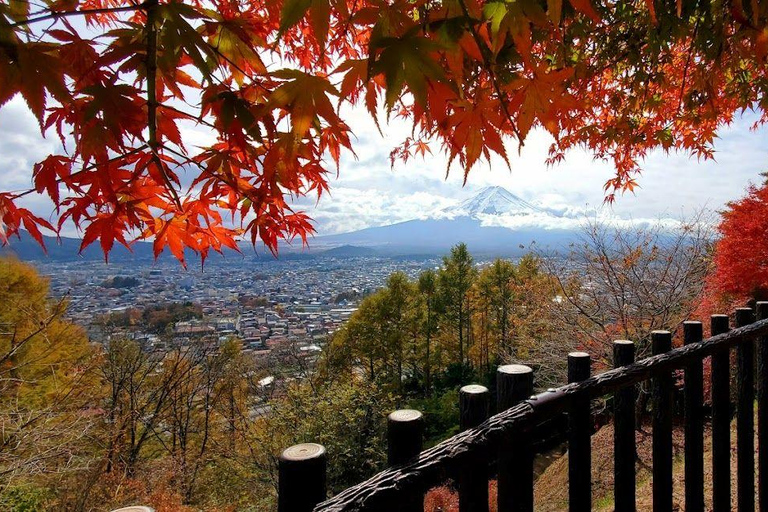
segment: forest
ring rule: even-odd
[[[29,265],[5,258],[0,265],[3,327],[0,408],[4,432],[0,449],[0,508],[15,510],[97,510],[142,502],[159,510],[271,510],[275,505],[277,457],[286,446],[310,440],[325,445],[329,455],[329,487],[334,493],[384,468],[386,415],[396,408],[411,407],[425,412],[427,446],[458,431],[458,387],[470,383],[492,384],[496,365],[518,361],[535,367],[537,390],[565,382],[564,354],[577,348],[591,351],[597,368],[610,365],[610,342],[616,338],[636,339],[639,355],[648,351],[647,333],[660,327],[675,331],[682,321],[701,310],[714,250],[711,225],[698,218],[672,231],[660,225],[623,228],[596,223],[585,224],[581,241],[560,254],[537,248],[518,260],[476,261],[464,244],[455,245],[437,268],[425,270],[412,280],[399,271],[391,274],[382,288],[362,299],[350,320],[328,339],[319,358],[310,361],[288,345],[272,350],[267,359],[253,359],[235,338],[223,343],[194,343],[161,352],[146,351],[138,342],[116,335],[105,345],[90,344],[81,329],[65,321],[66,301],[49,298],[47,284]],[[125,313],[110,324],[145,322],[154,326],[200,314],[191,303]],[[264,385],[270,375],[276,385]]]
[[[546,164],[555,165],[575,148],[613,165],[603,190],[607,204],[639,187],[644,159],[652,152],[679,151],[702,160],[714,159],[717,136],[742,113],[754,110],[756,127],[765,123],[768,100],[768,2],[524,0],[514,2],[463,0],[214,0],[210,2],[89,0],[28,2],[0,2],[0,107],[20,97],[45,136],[55,141],[19,181],[0,190],[0,242],[24,230],[43,245],[43,235],[72,228],[82,235],[80,250],[98,242],[107,260],[114,245],[150,240],[156,257],[166,249],[186,266],[185,248],[202,260],[246,240],[277,253],[280,240],[309,240],[315,229],[307,212],[293,207],[292,198],[325,196],[344,156],[356,156],[351,113],[365,111],[380,130],[391,117],[409,120],[413,126],[389,153],[393,167],[440,150],[446,157],[446,172],[459,172],[466,182],[473,170],[497,160],[511,167],[509,154],[537,130],[552,137]],[[333,492],[374,472],[383,464],[383,417],[395,407],[413,406],[426,412],[430,443],[456,429],[456,387],[463,382],[488,382],[497,363],[523,361],[537,368],[537,386],[563,382],[562,354],[577,347],[590,351],[598,367],[607,365],[610,341],[621,337],[637,342],[638,358],[647,354],[651,329],[678,330],[679,322],[767,296],[768,187],[761,183],[726,208],[720,220],[683,223],[671,231],[657,225],[620,230],[595,223],[585,229],[583,241],[555,255],[540,247],[519,261],[475,261],[465,246],[456,245],[438,267],[411,280],[396,272],[379,291],[361,301],[359,311],[310,364],[286,346],[261,366],[244,356],[236,339],[220,345],[188,345],[161,353],[146,352],[133,340],[116,338],[102,346],[91,345],[82,331],[65,319],[67,301],[49,297],[46,282],[30,267],[10,259],[0,262],[0,436],[0,508],[24,510],[94,510],[140,501],[161,510],[269,510],[274,504],[276,456],[282,448],[307,439],[325,444],[330,458],[329,481]],[[139,312],[124,321],[154,321],[161,336],[176,314],[195,315],[194,307],[175,311]],[[194,147],[182,134],[190,126],[208,130],[211,140]],[[33,208],[31,198],[47,198],[48,213]],[[265,388],[260,383],[270,375],[285,385]],[[13,163],[2,177],[20,173]]]

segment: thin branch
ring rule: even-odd
[[[52,12],[49,14],[23,20],[10,24],[10,28],[14,28],[48,20],[57,20],[64,17],[82,15],[106,14],[124,12],[129,12],[142,9],[144,4],[120,7],[84,9],[71,11]]]
[[[463,12],[469,23],[469,27],[476,44],[480,50],[484,65],[490,75],[494,89],[498,97],[506,117],[520,144],[523,145],[524,141],[508,109],[507,103],[499,85],[497,77],[493,68],[493,64],[489,59],[487,54],[489,50],[486,44],[483,42],[473,24],[473,19],[470,15],[464,0],[458,0]]]
[[[148,128],[149,132],[147,141],[152,155],[152,159],[157,167],[167,189],[177,207],[181,210],[182,206],[177,192],[166,171],[158,152],[159,146],[157,131],[157,111],[158,105],[156,88],[157,68],[157,14],[158,0],[146,0],[143,5],[146,9],[147,47],[146,64]]]

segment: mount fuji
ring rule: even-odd
[[[524,254],[533,241],[540,247],[558,247],[574,240],[576,236],[576,219],[519,198],[502,187],[487,187],[475,195],[455,205],[430,213],[423,218],[341,234],[316,237],[310,240],[310,250],[281,243],[280,258],[430,255],[444,254],[457,243],[464,242],[475,255],[516,256]],[[22,232],[20,240],[14,240],[8,246],[0,247],[0,254],[14,254],[22,260],[99,261],[104,258],[98,246],[90,246],[82,255],[78,253],[81,240],[63,237],[59,240],[46,236],[47,255],[27,232]],[[138,242],[133,245],[133,253],[122,247],[116,247],[110,256],[110,261],[153,261],[152,244],[147,242]],[[257,247],[262,256],[249,256],[256,259],[271,258],[264,247]],[[250,245],[243,243],[243,254],[249,254]],[[171,258],[165,252],[162,258]]]
[[[501,187],[486,187],[475,195],[457,204],[431,213],[423,218],[341,234],[316,237],[310,245],[316,249],[344,246],[367,247],[383,254],[436,254],[444,252],[457,243],[464,242],[474,253],[513,256],[525,253],[529,245],[535,242],[537,246],[554,247],[573,241],[576,236],[575,219],[562,213],[524,200]]]
[[[535,214],[548,214],[546,210],[530,203],[514,195],[502,187],[493,186],[484,188],[476,195],[465,200],[457,205],[451,206],[437,212],[438,215],[442,214],[456,216],[478,217],[482,215],[506,215],[523,216]]]

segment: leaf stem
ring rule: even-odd
[[[165,186],[177,207],[182,208],[180,199],[174,185],[168,176],[158,153],[159,145],[157,130],[157,110],[158,106],[156,86],[157,74],[157,14],[158,0],[146,0],[142,5],[146,12],[147,46],[146,63],[147,97],[148,131],[148,139],[147,143],[152,153],[152,158],[164,182]]]
[[[480,51],[483,61],[484,66],[490,75],[493,86],[506,117],[521,146],[524,146],[524,139],[518,129],[508,109],[507,103],[499,85],[496,74],[493,68],[493,65],[487,54],[490,51],[487,46],[482,40],[474,26],[472,17],[471,17],[464,0],[459,0],[459,3],[465,16],[468,20],[470,31]]]
[[[82,15],[106,14],[111,13],[128,12],[143,9],[145,4],[135,5],[119,7],[84,9],[69,11],[59,11],[23,20],[10,24],[10,28],[14,28],[48,20],[57,20],[64,17]],[[148,3],[152,0],[150,0],[144,3]]]

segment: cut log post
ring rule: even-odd
[[[424,422],[422,413],[416,410],[408,409],[393,411],[388,417],[388,465],[393,466],[406,464],[418,458],[423,446],[423,440]],[[404,512],[423,512],[424,489],[416,489],[411,492],[403,494],[400,510]]]
[[[704,453],[703,436],[704,422],[703,399],[703,363],[700,359],[686,365],[684,372],[685,455],[685,500],[687,512],[704,512]],[[684,344],[688,345],[701,342],[703,338],[703,326],[701,322],[689,321],[683,323],[684,331]]]
[[[731,510],[730,455],[731,451],[730,444],[730,349],[726,347],[714,352],[711,357],[711,390],[712,412],[712,472],[713,478],[713,512],[727,512]],[[725,315],[711,315],[711,336],[723,334],[729,331],[729,317]]]
[[[568,451],[569,473],[569,512],[589,512],[591,508],[591,423],[590,400],[588,395],[574,397],[572,404],[568,412]],[[589,354],[584,352],[573,352],[568,355],[568,384],[584,381],[590,377],[591,369],[591,359]]]
[[[326,499],[326,478],[327,456],[325,448],[321,445],[313,443],[305,443],[292,446],[283,451],[279,458],[278,493],[278,512],[311,512],[315,506]]]
[[[737,410],[737,503],[739,512],[755,512],[755,498],[754,435],[754,341],[749,339],[741,342],[737,347],[737,389],[738,393]],[[735,322],[737,328],[746,326],[754,321],[753,311],[749,308],[737,308]]]
[[[757,405],[758,411],[757,415],[758,427],[758,495],[759,511],[768,512],[768,336],[760,336],[757,341]],[[760,301],[757,305],[757,320],[763,320],[768,319],[768,302]]]
[[[667,370],[657,372],[653,379],[653,427],[652,450],[652,480],[653,508],[654,512],[673,512],[673,475],[672,471],[673,459],[672,431],[673,399],[673,381],[672,372]],[[653,355],[663,354],[671,350],[671,333],[667,331],[652,331],[652,349]]]
[[[528,512],[533,511],[533,452],[529,433],[524,431],[516,431],[502,439],[498,459],[498,491],[497,501],[499,511]],[[507,365],[497,368],[497,407],[499,412],[506,410],[531,396],[533,392],[533,371],[530,367],[522,365]]]
[[[489,462],[486,450],[479,448],[474,452],[470,453],[467,458],[467,463],[460,468],[458,476],[459,500],[459,512],[487,512],[489,504],[488,483],[488,468]],[[459,393],[460,427],[462,431],[478,426],[489,417],[490,401],[490,392],[486,387],[479,385],[469,385],[461,388]]]
[[[616,510],[635,512],[636,508],[636,480],[635,461],[636,457],[635,438],[635,410],[636,388],[633,384],[614,393],[614,501]],[[619,368],[633,363],[635,356],[635,345],[632,341],[624,340],[618,340],[613,342],[613,350],[614,368]]]

